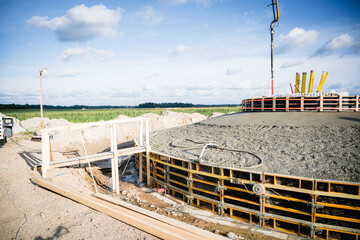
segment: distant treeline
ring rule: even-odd
[[[177,102],[173,103],[160,103],[146,102],[148,103],[143,103],[138,105],[136,108],[183,108],[202,107],[222,107],[239,106],[235,104],[231,104],[213,105],[193,104],[191,103],[181,103]]]
[[[56,105],[58,106],[48,105],[43,105],[43,108],[46,109],[84,109],[82,108],[89,109],[101,109],[120,108],[134,108],[134,106],[92,106],[78,105],[68,106],[64,106]],[[0,110],[7,109],[40,109],[40,105],[31,105],[27,104],[23,105],[19,104],[0,104]]]
[[[90,106],[80,105],[66,106],[62,106],[56,105],[58,106],[48,105],[43,105],[44,110],[45,109],[114,109],[119,108],[117,109],[126,108],[181,108],[204,107],[222,107],[239,106],[235,104],[208,105],[201,104],[183,103],[177,103],[179,102],[171,103],[160,103],[146,102],[148,103],[144,103],[137,105],[139,106],[108,106],[110,105],[102,106]],[[23,105],[19,104],[0,104],[0,110],[21,109],[40,109],[40,105],[33,105],[27,104]]]

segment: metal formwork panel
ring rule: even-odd
[[[154,186],[160,188],[165,188],[167,193],[184,201],[191,205],[216,213],[249,222],[264,227],[301,236],[323,239],[360,239],[360,183],[355,183],[304,178],[275,174],[263,173],[246,170],[225,168],[217,166],[202,164],[168,156],[154,152],[150,152],[151,175]],[[263,192],[254,188],[257,186],[263,187]],[[143,159],[144,174],[146,169],[146,163]],[[135,160],[139,161],[138,155]]]

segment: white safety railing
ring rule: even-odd
[[[149,118],[130,118],[132,119],[113,120],[104,122],[88,123],[76,124],[69,126],[49,128],[42,129],[41,133],[42,135],[42,163],[41,167],[42,173],[42,177],[47,177],[47,170],[49,170],[52,163],[56,163],[56,161],[50,162],[51,157],[50,134],[53,131],[63,130],[67,129],[71,131],[81,131],[91,127],[109,125],[110,143],[110,152],[99,154],[92,155],[93,161],[98,161],[111,158],[111,162],[113,190],[119,195],[119,160],[118,162],[119,155],[130,155],[136,153],[146,152],[147,174],[147,184],[151,185],[150,170],[150,151],[149,128]],[[139,122],[139,146],[131,148],[119,149],[118,150],[117,141],[116,125],[132,122]],[[139,181],[143,182],[143,170],[142,161],[139,161]],[[61,166],[70,165],[74,163],[74,160],[68,159],[70,160],[61,161]],[[144,144],[143,127],[145,122],[145,146]],[[81,156],[76,159],[85,159]],[[89,161],[89,157],[87,155],[86,160]],[[142,159],[142,154],[139,155]]]

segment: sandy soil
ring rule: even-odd
[[[321,179],[329,179],[356,182],[360,182],[360,112],[320,112],[293,112],[291,113],[239,113],[222,116],[206,120],[195,124],[163,130],[153,132],[150,137],[153,150],[162,152],[177,157],[198,161],[205,143],[213,143],[222,148],[247,151],[243,152],[231,151],[208,146],[204,152],[202,160],[211,164],[236,168],[250,168],[256,171],[260,171]]]
[[[34,239],[38,240],[45,239],[150,239],[158,239],[150,235],[130,226],[111,218],[106,215],[79,204],[41,188],[31,183],[30,179],[33,177],[40,177],[39,173],[32,170],[33,165],[40,161],[41,156],[40,153],[41,143],[32,142],[22,138],[18,142],[21,146],[10,141],[0,148],[0,239]],[[79,191],[88,191],[86,183],[76,176],[82,173],[78,173],[73,169],[57,169],[51,174],[65,174],[58,177],[57,181],[65,181],[66,185],[71,185]],[[13,139],[19,139],[20,137],[18,136]]]

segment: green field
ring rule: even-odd
[[[62,118],[74,123],[85,122],[91,122],[103,120],[110,120],[114,119],[119,115],[125,115],[131,117],[136,117],[146,113],[150,113],[161,114],[163,111],[168,110],[176,112],[193,113],[199,113],[208,116],[215,112],[225,113],[236,112],[240,112],[242,107],[205,107],[203,108],[173,108],[169,109],[161,108],[146,109],[136,108],[108,109],[99,109],[77,110],[63,110],[55,109],[50,110],[44,109],[44,117],[51,119],[58,119]],[[35,109],[21,109],[13,110],[2,110],[1,112],[7,116],[10,116],[20,120],[20,121],[28,119],[35,117],[40,117],[40,111]]]

